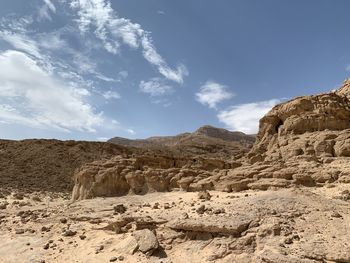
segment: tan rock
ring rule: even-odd
[[[157,238],[153,232],[148,229],[142,229],[144,230],[135,231],[133,234],[137,242],[139,250],[147,255],[152,255],[153,253],[158,247],[159,246]]]

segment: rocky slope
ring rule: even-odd
[[[156,149],[171,152],[177,155],[190,156],[202,156],[207,158],[236,159],[241,157],[250,150],[255,140],[256,137],[239,132],[233,132],[223,129],[217,128],[210,126],[204,126],[192,133],[185,133],[174,136],[154,137],[146,139],[139,139],[133,140],[117,137],[110,139],[109,142],[121,145],[149,149]]]
[[[102,159],[107,159],[117,155],[127,156],[132,154],[132,150],[122,146],[112,144],[96,142],[45,140],[28,140],[20,141],[0,140],[0,186],[5,187],[18,188],[23,190],[26,189],[29,191],[38,190],[47,190],[60,192],[63,191],[70,192],[73,187],[73,182],[72,178],[75,170],[83,164]]]

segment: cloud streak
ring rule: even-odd
[[[44,4],[41,7],[38,12],[38,20],[41,21],[46,19],[51,21],[52,19],[50,13],[50,12],[55,13],[56,13],[56,8],[52,2],[50,1],[52,0],[43,0]]]
[[[173,89],[171,86],[167,85],[159,78],[153,78],[148,81],[141,81],[139,87],[141,92],[148,94],[153,97],[155,97],[165,95],[170,93],[174,90]]]
[[[77,20],[79,28],[82,33],[86,33],[91,29],[95,34],[97,38],[101,40],[106,50],[113,54],[119,54],[122,43],[134,49],[141,49],[144,58],[153,66],[157,69],[159,73],[169,80],[182,84],[184,80],[184,77],[188,76],[188,69],[182,64],[178,65],[175,69],[170,67],[161,55],[157,51],[153,43],[150,32],[144,30],[139,24],[131,22],[129,19],[119,17],[112,8],[110,2],[105,0],[75,0],[70,3],[72,8],[77,11],[79,17]]]

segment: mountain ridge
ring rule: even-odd
[[[155,136],[144,139],[129,139],[121,137],[114,137],[108,140],[107,142],[131,147],[153,149],[162,149],[182,155],[204,155],[208,157],[222,158],[229,159],[233,156],[234,159],[239,158],[242,154],[247,152],[252,146],[255,141],[255,136],[245,134],[237,131],[233,132],[222,128],[217,128],[209,125],[205,125],[192,132],[187,132],[172,136]]]

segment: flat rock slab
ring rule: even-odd
[[[179,219],[173,221],[168,223],[167,226],[172,229],[182,231],[205,232],[238,236],[243,232],[248,229],[249,225],[253,219],[251,217],[242,215],[229,217],[215,216],[211,215],[211,216],[197,218]]]
[[[135,253],[137,251],[138,247],[138,243],[134,236],[128,236],[120,242],[114,247],[114,251],[117,253],[127,254],[131,255]]]

